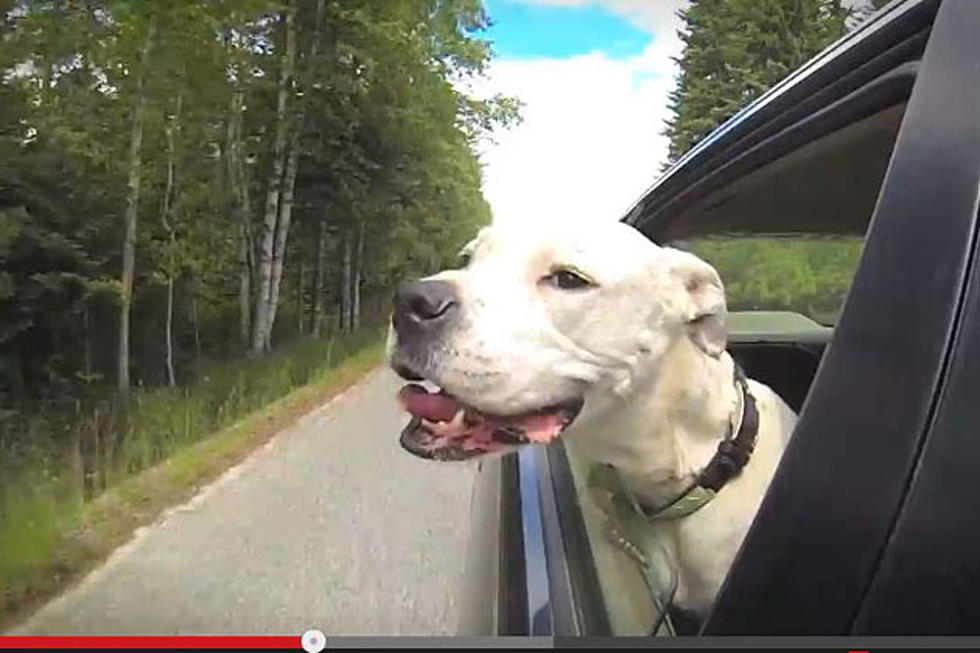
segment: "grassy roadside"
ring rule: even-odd
[[[178,451],[160,463],[115,484],[93,500],[83,505],[75,518],[55,535],[43,559],[23,570],[3,588],[4,600],[0,602],[0,633],[25,619],[32,611],[79,579],[130,538],[137,528],[150,524],[168,507],[188,500],[203,486],[243,459],[256,448],[328,399],[354,384],[379,363],[383,344],[373,341],[352,353],[341,362],[318,375],[306,385],[294,390],[224,429]]]

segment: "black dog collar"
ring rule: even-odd
[[[661,506],[653,507],[637,501],[637,506],[649,519],[666,519],[682,517],[690,514],[707,504],[728,481],[741,473],[754,451],[759,427],[759,415],[755,400],[749,391],[746,377],[741,367],[735,364],[734,371],[734,382],[740,393],[742,407],[738,429],[736,431],[730,423],[725,438],[720,442],[714,455],[704,468],[692,478],[690,482],[680,494]]]

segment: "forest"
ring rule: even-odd
[[[490,44],[481,36],[489,21],[481,0],[0,0],[0,552],[0,588],[11,605],[29,588],[17,585],[77,515],[79,504],[321,375],[334,363],[375,342],[396,280],[441,268],[489,217],[476,150],[479,139],[518,120],[519,102],[507,97],[472,98],[459,90],[466,78],[483,73],[491,58]]]
[[[487,43],[471,35],[487,25],[480,2],[339,2],[175,1],[123,2],[16,1],[2,9],[0,60],[6,62],[0,100],[0,213],[2,388],[4,409],[83,394],[83,387],[111,383],[122,398],[135,386],[174,385],[207,359],[261,355],[299,335],[354,330],[399,277],[437,267],[490,214],[480,192],[480,169],[471,147],[481,131],[514,118],[514,104],[503,98],[480,102],[457,92],[453,77],[479,73],[490,57]]]

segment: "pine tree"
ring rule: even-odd
[[[664,133],[670,138],[669,161],[673,162],[723,122],[846,32],[846,24],[853,11],[842,6],[840,0],[695,0],[682,14],[684,25],[681,35],[685,50],[677,61],[681,70],[675,90],[670,94],[670,108],[674,114]]]

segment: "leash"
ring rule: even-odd
[[[606,534],[612,544],[621,550],[636,564],[655,610],[654,622],[649,633],[653,636],[664,626],[668,636],[675,636],[673,625],[668,615],[668,610],[673,600],[678,584],[676,570],[664,548],[655,541],[645,541],[641,527],[646,520],[613,467],[606,465],[594,465],[590,470],[587,483],[593,500],[606,517]],[[638,543],[645,542],[646,547]]]
[[[734,369],[734,383],[738,390],[740,407],[735,424],[730,422],[725,436],[711,459],[701,471],[692,475],[679,494],[658,506],[646,505],[626,487],[614,466],[603,463],[594,463],[589,469],[587,485],[593,500],[607,518],[607,530],[612,543],[623,551],[637,564],[657,612],[650,634],[655,635],[663,626],[669,635],[674,635],[675,630],[667,613],[677,589],[677,573],[668,555],[660,544],[650,543],[645,549],[636,543],[643,540],[636,524],[638,517],[641,521],[677,519],[691,514],[710,502],[727,482],[741,473],[754,451],[758,435],[759,417],[755,399],[749,392],[746,375],[736,362]],[[666,573],[667,578],[658,578],[658,574]]]

